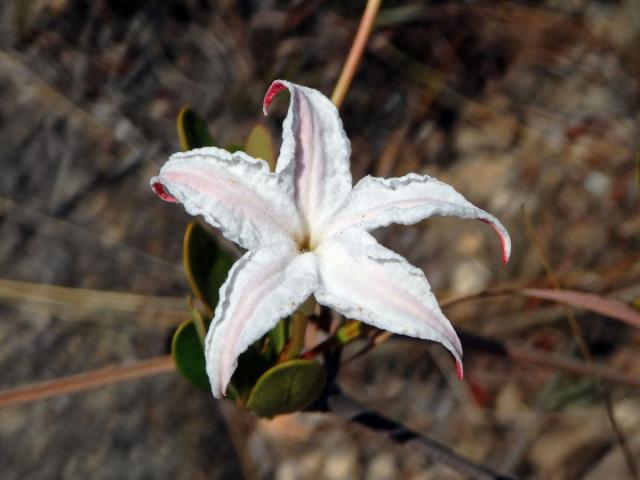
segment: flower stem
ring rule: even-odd
[[[108,367],[79,374],[31,384],[20,387],[0,391],[0,407],[15,405],[36,401],[67,394],[75,393],[110,384],[171,372],[175,371],[175,364],[170,355],[139,361],[131,364]]]
[[[291,339],[286,355],[287,361],[297,357],[301,352],[304,346],[304,340],[308,321],[307,316],[303,311],[297,311],[291,318]]]
[[[339,79],[334,89],[331,99],[338,108],[342,105],[352,81],[356,70],[362,57],[366,44],[370,34],[382,0],[368,0],[359,28],[346,61],[341,72]]]

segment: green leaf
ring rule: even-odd
[[[232,399],[239,400],[243,403],[245,403],[252,389],[257,381],[272,365],[272,360],[269,356],[265,356],[262,352],[263,341],[261,339],[252,344],[246,351],[242,353],[238,359],[238,365],[232,377],[227,393]]]
[[[336,333],[336,338],[340,345],[345,345],[361,337],[366,328],[361,322],[354,320],[350,320],[338,329]]]
[[[204,120],[200,117],[191,109],[184,107],[179,112],[177,120],[177,129],[179,140],[182,150],[186,151],[196,148],[211,146],[215,146],[216,142],[213,137],[209,134],[207,126]]]
[[[257,124],[251,131],[248,136],[245,143],[245,152],[251,156],[257,158],[261,158],[267,161],[269,164],[271,171],[275,171],[275,164],[276,158],[273,139],[269,130],[263,124]]]
[[[203,301],[209,309],[211,314],[218,302],[220,288],[224,282],[233,263],[233,259],[225,252],[220,249],[214,236],[197,222],[193,222],[188,225],[185,234],[183,244],[183,265],[194,295]]]
[[[231,144],[226,145],[225,149],[231,153],[233,153],[239,151],[243,151],[244,147],[242,146],[244,145],[238,144],[233,143]]]
[[[206,372],[204,348],[195,325],[191,320],[187,320],[180,325],[174,335],[171,347],[172,354],[178,370],[186,379],[196,386],[205,390],[211,390],[209,380]]]
[[[196,309],[192,304],[191,296],[188,301],[190,314],[190,318],[196,329],[197,334],[202,345],[204,345],[208,324],[210,320],[204,318],[201,312]]]
[[[415,22],[417,19],[424,18],[425,12],[425,7],[422,5],[406,5],[408,6],[393,7],[380,10],[375,20],[374,28],[391,27],[405,24]]]
[[[320,364],[313,360],[306,360],[296,359],[285,362],[270,369],[258,379],[249,396],[247,407],[255,412],[258,416],[271,418],[276,415],[294,412],[303,409],[311,404],[321,393],[326,381],[324,370]]]

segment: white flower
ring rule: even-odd
[[[345,316],[391,332],[441,342],[455,357],[460,377],[462,350],[456,333],[440,309],[423,272],[410,264],[401,256],[380,245],[367,231],[394,223],[411,224],[436,214],[480,219],[491,225],[500,237],[504,263],[510,255],[510,237],[496,218],[471,204],[450,186],[430,177],[412,174],[400,178],[384,179],[367,176],[353,188],[349,162],[350,145],[337,110],[330,100],[318,91],[277,79],[270,87],[263,102],[264,114],[277,93],[287,88],[291,95],[289,109],[283,124],[283,139],[275,173],[270,171],[266,161],[253,158],[242,152],[232,153],[212,147],[174,154],[151,181],[152,188],[164,200],[181,202],[191,215],[201,215],[227,238],[248,250],[232,267],[220,293],[220,299],[206,339],[207,369],[214,397],[222,397],[237,365],[238,356],[277,324],[279,320],[291,314],[313,293],[318,302]]]

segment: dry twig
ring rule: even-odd
[[[476,480],[506,480],[512,478],[493,471],[486,467],[477,464],[461,456],[446,446],[417,432],[412,430],[397,422],[377,412],[373,411],[336,389],[327,398],[327,410],[339,416],[347,421],[361,425],[375,432],[386,436],[397,443],[419,451],[432,461],[446,465],[461,474],[468,478]]]
[[[172,357],[168,355],[139,361],[131,364],[107,367],[79,374],[31,384],[24,386],[0,391],[0,407],[21,404],[84,391],[102,386],[171,372],[175,371],[175,365]]]

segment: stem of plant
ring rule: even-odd
[[[303,311],[297,311],[291,318],[291,340],[286,353],[287,360],[289,360],[298,357],[304,346],[304,340],[308,321],[307,316]]]
[[[381,4],[381,0],[368,0],[355,38],[350,51],[332,95],[331,99],[338,108],[342,105],[361,59],[376,18],[379,8]]]

